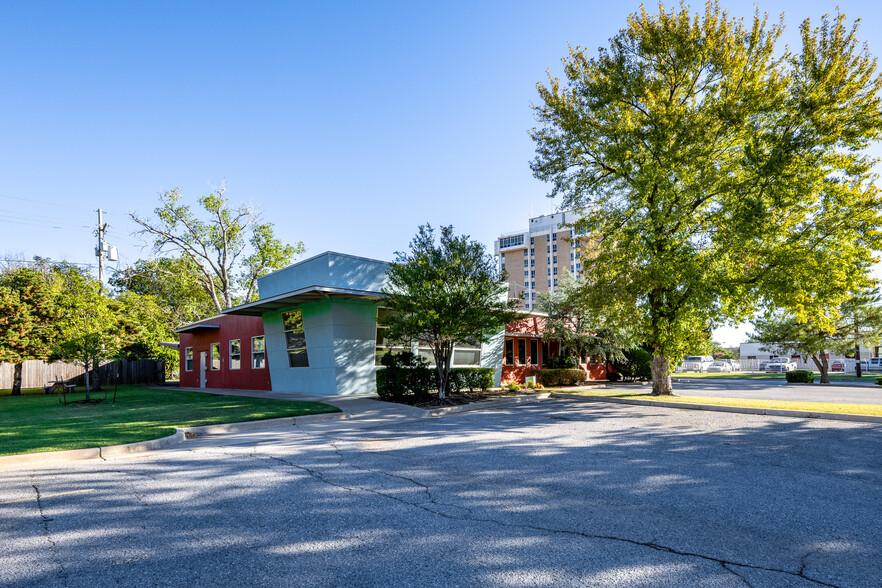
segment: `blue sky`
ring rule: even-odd
[[[0,108],[4,140],[0,146],[0,257],[37,255],[94,264],[96,208],[106,209],[111,243],[119,247],[122,265],[150,255],[139,247],[126,213],[150,213],[159,191],[179,186],[193,200],[226,179],[230,199],[258,204],[284,241],[304,241],[309,255],[332,250],[389,260],[406,246],[420,223],[449,224],[490,246],[498,233],[526,228],[527,217],[555,210],[544,184],[532,178],[528,165],[534,150],[526,131],[534,124],[530,104],[547,68],[557,75],[569,43],[591,48],[605,46],[639,2],[165,2],[80,2],[0,1]],[[788,42],[795,43],[799,21],[835,10],[834,2],[774,2],[757,5],[775,18],[785,11]],[[882,55],[882,10],[873,1],[837,3],[850,18],[863,18],[861,34],[875,54]],[[750,2],[723,2],[731,14],[749,16],[754,10]]]

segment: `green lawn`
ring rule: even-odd
[[[339,412],[337,408],[322,403],[285,401],[270,399],[216,395],[167,389],[159,390],[133,386],[119,386],[115,404],[111,404],[112,390],[106,403],[85,405],[60,405],[56,395],[27,395],[19,397],[0,396],[0,455],[5,455],[86,448],[122,444],[159,438],[173,434],[175,427],[197,426],[332,412]]]
[[[817,412],[882,416],[882,405],[874,405],[816,402],[783,401],[775,400],[741,399],[694,396],[653,396],[646,392],[586,391],[548,390],[551,392],[569,393],[590,396],[633,398],[638,398],[643,400],[703,404],[711,405],[790,410]]]
[[[682,372],[672,374],[672,378],[712,378],[735,379],[784,379],[785,375],[782,373],[763,373],[753,372],[743,373],[739,372],[733,373],[704,373]],[[834,373],[828,374],[831,381],[860,381],[869,384],[875,384],[875,380],[882,375],[881,373],[866,374],[860,378],[852,374]],[[816,372],[816,383],[821,378]]]

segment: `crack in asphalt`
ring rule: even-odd
[[[325,484],[351,492],[362,491],[398,502],[450,520],[480,522],[507,528],[527,529],[544,533],[561,534],[589,539],[613,541],[647,548],[684,557],[691,557],[718,564],[751,588],[751,584],[745,577],[730,568],[733,567],[751,569],[788,575],[822,586],[837,588],[841,587],[804,575],[804,563],[798,571],[766,567],[759,565],[738,562],[693,552],[681,550],[661,544],[608,535],[598,535],[572,530],[554,528],[522,523],[509,523],[489,518],[475,517],[470,509],[456,505],[441,503],[432,498],[430,488],[426,485],[405,477],[378,470],[370,470],[349,464],[352,468],[369,473],[380,474],[408,481],[424,488],[431,504],[441,507],[450,507],[468,512],[466,516],[458,516],[430,508],[424,503],[412,502],[385,492],[362,486],[342,484],[329,480],[323,472],[270,454],[263,454],[270,459],[305,472],[315,479]],[[338,465],[343,466],[343,456],[335,446],[331,443],[341,460]],[[250,456],[261,459],[261,455],[253,451]],[[815,551],[801,557],[801,563]]]
[[[52,537],[49,528],[48,523],[54,519],[46,516],[43,506],[40,490],[36,484],[31,483],[36,495],[36,500],[41,520],[41,525],[43,529],[43,534],[50,545],[50,556],[52,561],[57,565],[60,570],[60,575],[64,585],[68,586],[68,572],[58,556],[57,543]]]

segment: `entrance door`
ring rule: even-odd
[[[208,356],[207,352],[200,352],[200,387],[205,389],[206,385],[206,377],[208,366]]]

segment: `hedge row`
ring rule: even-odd
[[[794,370],[786,373],[785,378],[788,383],[813,383],[815,375],[812,371],[806,370]]]
[[[409,352],[405,352],[398,354],[384,354],[380,361],[385,368],[376,372],[377,393],[381,400],[413,404],[431,400],[439,386],[437,371],[428,367],[425,360],[419,356]],[[457,393],[464,389],[471,391],[476,389],[485,390],[493,385],[494,368],[452,368],[449,374],[448,391],[452,390]]]
[[[494,386],[494,374],[495,370],[492,368],[451,368],[449,375],[449,389],[457,393],[467,388],[470,392],[477,390],[486,390]]]
[[[537,378],[538,382],[545,386],[570,385],[574,385],[582,383],[586,380],[586,375],[584,371],[580,369],[543,369],[532,372]]]

